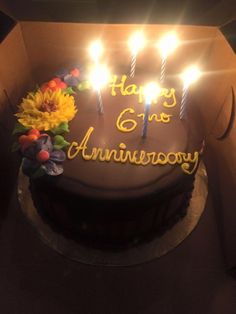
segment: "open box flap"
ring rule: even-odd
[[[235,248],[236,242],[236,205],[235,201],[236,181],[236,121],[235,117],[236,107],[235,99],[236,91],[236,56],[224,43],[224,37],[221,35],[215,45],[214,49],[219,73],[221,73],[217,79],[215,89],[225,90],[225,98],[219,110],[215,120],[210,130],[207,142],[205,158],[209,175],[209,188],[213,196],[215,212],[218,223],[220,238],[227,267],[234,276],[236,276],[236,252]],[[208,122],[207,113],[204,120],[206,125]],[[221,62],[217,62],[218,58]]]
[[[226,138],[220,140],[216,139],[213,134],[209,137],[208,142],[206,147],[205,160],[209,177],[209,189],[213,197],[213,204],[214,206],[219,229],[219,233],[222,246],[226,263],[228,269],[233,271],[236,277],[236,252],[235,248],[236,240],[236,205],[235,201],[236,181],[236,124],[235,118],[231,129]],[[222,120],[225,118],[222,114]]]

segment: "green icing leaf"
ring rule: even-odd
[[[69,132],[68,122],[67,124],[67,122],[63,122],[56,128],[51,130],[52,133],[56,135],[58,135]]]
[[[79,91],[82,91],[91,89],[91,85],[90,81],[86,80],[87,81],[83,81],[79,83],[77,87]]]
[[[54,141],[53,148],[56,150],[60,150],[68,146],[70,143],[65,140],[63,136],[59,135],[57,135],[54,137]]]
[[[42,166],[40,166],[30,177],[34,179],[41,177],[46,174],[46,173]]]
[[[75,94],[75,92],[72,87],[68,87],[68,88],[64,90],[65,93],[71,95],[71,94]]]
[[[11,148],[11,152],[15,152],[19,150],[20,148],[20,144],[18,142],[14,142]]]
[[[21,133],[25,133],[31,128],[28,128],[17,122],[12,133],[12,135],[18,134]]]
[[[64,141],[64,137],[61,135],[56,135],[54,138],[54,144],[60,144]]]

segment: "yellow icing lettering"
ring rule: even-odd
[[[117,151],[113,149],[114,150],[105,149],[105,161],[109,162],[112,158],[115,160],[117,159],[116,156]]]
[[[76,142],[72,142],[67,152],[67,155],[68,159],[74,159],[78,153],[77,146],[78,148],[78,143]],[[75,150],[74,154],[73,151],[73,150]]]
[[[132,108],[126,108],[121,112],[116,121],[116,127],[117,127],[119,131],[127,133],[127,132],[131,132],[135,129],[137,125],[137,121],[136,121],[133,119],[128,118],[130,119],[125,118],[126,114],[130,114],[131,115],[135,114],[135,110]],[[161,112],[159,118],[158,115],[154,113],[154,114],[149,115],[148,121],[150,122],[154,121],[156,122],[169,123],[172,116],[172,115]],[[136,117],[141,119],[144,120],[144,113],[139,113],[141,114],[136,114]]]
[[[196,171],[199,161],[199,152],[194,152],[193,157],[192,154],[188,153],[188,158],[187,162],[183,163],[181,166],[182,170],[187,174],[192,174]],[[194,164],[193,165],[192,169],[190,168],[190,164]]]
[[[127,157],[123,155],[125,155],[125,153],[126,145],[124,143],[120,143],[119,147],[120,151],[119,150],[120,156],[120,160],[123,164],[124,163],[127,161]]]
[[[96,160],[99,159],[101,161],[105,161],[105,159],[102,155],[103,149],[101,148],[93,147],[92,150],[91,158],[92,160]]]
[[[163,106],[167,108],[174,108],[172,107],[176,106],[177,100],[176,102],[175,89],[173,88],[169,89],[171,90],[166,89],[162,89],[162,91],[161,95],[165,98],[169,100],[170,99],[171,99],[171,103],[167,102],[166,99],[163,103]]]
[[[122,75],[121,80],[121,81],[117,83],[118,77],[117,75],[114,75],[110,84],[109,83],[109,87],[111,87],[111,94],[112,96],[116,96],[117,94],[116,89],[118,89],[120,91],[121,95],[125,95],[124,86],[125,82],[127,78],[127,76],[126,75]]]
[[[141,85],[137,86],[136,84],[131,84],[127,85],[126,83],[127,79],[127,75],[123,75],[119,78],[117,75],[113,75],[112,79],[110,82],[109,86],[111,89],[111,95],[114,96],[120,95],[125,96],[130,96],[134,95],[138,97],[138,103],[143,103],[144,99],[144,87]],[[172,108],[176,105],[177,101],[176,100],[175,89],[173,88],[168,89],[166,88],[162,88],[161,93],[161,94],[152,102],[156,104],[160,99],[160,103],[162,100],[162,105],[167,108]]]
[[[167,159],[165,154],[161,152],[158,154],[157,164],[165,165],[167,163]]]
[[[148,154],[149,153],[147,153],[143,150],[141,150],[140,153],[140,158],[139,156],[140,160],[140,164],[144,166],[149,164],[150,162],[150,158]],[[145,162],[146,157],[147,159]]]
[[[170,121],[170,117],[171,119],[172,115],[164,113],[163,111],[161,114],[160,112],[160,117],[158,117],[158,115],[154,113],[154,114],[149,115],[148,120],[150,122],[154,121],[156,122],[169,123]],[[137,114],[137,117],[142,119],[143,121],[144,119],[144,113],[139,113],[141,114]]]
[[[197,152],[192,153],[178,152],[171,152],[167,153],[161,152],[148,152],[144,150],[138,151],[139,150],[132,151],[128,150],[125,143],[120,143],[117,149],[113,149],[111,150],[107,148],[95,147],[90,148],[90,154],[88,154],[88,145],[90,137],[95,128],[90,127],[86,133],[79,145],[77,142],[72,142],[67,152],[68,159],[73,159],[81,154],[82,158],[87,161],[92,160],[97,160],[101,162],[115,162],[124,164],[127,163],[144,166],[151,165],[155,166],[158,165],[180,165],[183,172],[190,175],[194,173],[197,168],[199,160],[199,153]]]
[[[170,153],[167,154],[167,159],[168,161],[167,162],[172,165],[176,164],[177,162],[177,157],[175,153],[170,152]]]
[[[94,129],[93,127],[90,127],[87,132],[80,144],[79,144],[76,142],[72,142],[72,143],[69,148],[67,153],[68,159],[73,159],[78,155],[81,150],[82,152],[83,157],[85,160],[89,160],[90,158],[89,159],[87,155],[85,155],[85,151],[87,148],[87,143],[90,137],[90,136]],[[74,148],[76,151],[72,154],[71,155],[71,150]]]
[[[125,89],[125,95],[129,96],[130,95],[136,95],[137,93],[137,86],[134,84],[130,84],[132,85],[128,85]]]
[[[139,86],[139,87],[135,84],[125,85],[126,83],[127,77],[126,75],[122,75],[120,81],[118,80],[118,76],[116,75],[114,75],[109,85],[109,86],[111,89],[111,95],[113,96],[117,96],[118,91],[122,96],[130,96],[134,95],[138,96],[138,102],[141,103],[143,102],[143,86]]]
[[[160,115],[160,118],[161,122],[165,123],[169,123],[170,121],[170,117],[171,119],[172,115],[164,113],[163,111]]]
[[[124,115],[127,113],[133,114],[134,113],[135,113],[134,109],[130,108],[125,108],[118,117],[116,123],[117,128],[122,132],[129,132],[133,131],[136,127],[137,126],[137,122],[136,121],[132,119],[128,119],[122,120]],[[127,126],[128,124],[129,126],[129,127]]]

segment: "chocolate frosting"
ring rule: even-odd
[[[66,137],[67,141],[71,142],[75,141],[80,143],[91,126],[94,129],[87,143],[88,154],[91,154],[92,148],[115,149],[119,151],[119,145],[123,142],[126,146],[126,150],[132,151],[161,152],[165,153],[174,152],[187,152],[192,153],[199,149],[199,142],[192,137],[188,123],[179,119],[180,92],[176,92],[177,98],[177,105],[173,108],[164,108],[161,103],[153,104],[150,109],[150,114],[155,113],[159,115],[162,112],[172,115],[170,123],[165,123],[152,121],[148,123],[147,137],[143,140],[142,135],[143,120],[136,115],[144,112],[144,103],[138,103],[137,95],[127,96],[120,96],[122,95],[111,96],[110,89],[108,88],[102,91],[102,97],[104,109],[104,114],[98,114],[97,106],[98,102],[96,92],[93,90],[79,92],[76,101],[78,109],[78,113],[74,119],[70,124],[70,132]],[[112,161],[106,162],[102,162],[98,160],[91,160],[87,161],[82,158],[80,153],[72,160],[67,159],[64,165],[64,174],[58,178],[56,183],[61,189],[69,191],[76,194],[99,198],[115,198],[119,199],[134,198],[138,196],[144,196],[152,193],[161,191],[167,187],[174,185],[180,180],[190,176],[183,172],[179,164],[153,165],[149,164],[145,166],[126,163],[119,163]],[[118,117],[122,111],[127,108],[134,108],[135,114],[127,114],[126,119],[131,118],[137,121],[137,126],[134,131],[128,133],[122,132],[117,128],[116,123]],[[136,79],[136,84],[139,85],[140,79]]]

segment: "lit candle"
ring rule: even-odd
[[[198,80],[201,75],[201,73],[199,69],[195,66],[191,66],[184,71],[181,76],[183,83],[183,89],[181,102],[180,109],[180,119],[184,119],[185,118],[186,110],[186,106],[188,95],[189,90],[189,86]]]
[[[161,68],[160,79],[160,83],[163,83],[165,78],[165,72],[167,59],[170,54],[176,49],[179,44],[179,41],[175,33],[168,33],[159,40],[157,44],[157,47],[160,53],[161,57]]]
[[[157,83],[151,82],[144,87],[144,91],[143,91],[145,99],[144,121],[143,124],[142,137],[145,138],[146,138],[147,134],[148,123],[150,107],[152,103],[152,101],[156,99],[160,93],[161,91],[161,89]]]
[[[97,64],[94,68],[90,74],[90,78],[89,81],[90,81],[92,86],[96,92],[97,93],[98,107],[98,112],[99,114],[103,114],[104,112],[103,103],[101,93],[101,88],[105,86],[108,83],[109,79],[109,72],[106,66],[99,64]]]
[[[145,44],[145,41],[144,36],[142,32],[137,32],[129,39],[128,44],[131,51],[131,60],[130,77],[132,77],[132,79],[135,75],[136,64],[137,56],[138,52],[142,49]]]
[[[91,59],[95,62],[93,63],[98,64],[99,60],[103,53],[104,49],[102,44],[100,40],[95,40],[97,41],[92,42],[89,47],[89,52]]]

